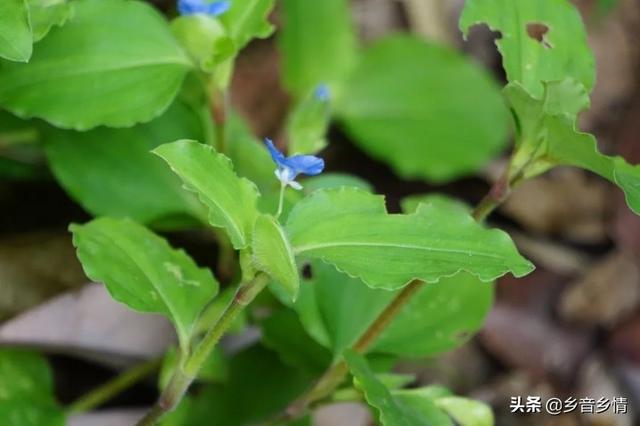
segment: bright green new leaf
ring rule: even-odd
[[[310,94],[298,103],[291,112],[288,118],[287,125],[287,132],[289,143],[289,152],[292,154],[314,154],[325,148],[328,144],[326,137],[330,120],[330,101],[325,99],[320,99],[314,94]]]
[[[344,85],[344,90],[337,94],[334,104],[337,117],[341,119],[357,144],[373,157],[391,165],[396,173],[406,178],[423,178],[435,181],[446,181],[475,171],[489,161],[507,142],[509,115],[498,87],[487,72],[454,50],[433,44],[411,36],[395,36],[377,43],[366,50],[361,61]],[[481,107],[470,99],[481,101]]]
[[[469,274],[459,274],[453,277],[443,278],[440,282],[426,284],[412,299],[371,347],[370,352],[392,354],[409,357],[424,357],[444,352],[459,346],[480,329],[493,301],[494,286],[480,281]],[[308,333],[324,346],[330,348],[335,355],[339,355],[345,349],[352,346],[398,293],[385,290],[369,288],[361,281],[338,272],[331,266],[315,260],[311,269],[313,277],[309,282],[302,282],[299,298],[293,306]]]
[[[82,133],[55,129],[50,127],[43,129],[45,150],[48,160],[57,179],[71,195],[76,200],[95,216],[105,215],[131,218],[143,223],[148,223],[173,216],[188,215],[198,218],[206,217],[206,210],[194,196],[183,189],[180,179],[173,174],[162,160],[149,151],[161,144],[185,137],[201,140],[202,134],[198,117],[181,102],[177,101],[160,117],[148,123],[125,129],[111,129],[103,127]]]
[[[349,1],[343,0],[303,1],[299,0],[286,0],[282,2],[283,26],[278,43],[282,51],[284,83],[291,92],[298,97],[305,96],[319,84],[340,83],[357,59],[356,40],[349,10]]]
[[[384,198],[358,189],[346,188],[316,191],[295,206],[288,219],[286,227],[295,254],[304,258],[320,259],[353,276],[359,277],[372,288],[399,289],[415,278],[431,283],[465,270],[483,281],[491,281],[509,272],[519,277],[531,272],[533,265],[521,256],[506,233],[498,230],[489,230],[476,223],[469,215],[455,208],[444,208],[436,204],[422,204],[413,215],[391,215],[386,212]]]
[[[234,171],[231,161],[224,155],[216,152],[213,148],[194,141],[182,140],[160,146],[153,151],[167,162],[171,168],[183,181],[187,189],[196,193],[200,199],[209,208],[209,222],[212,226],[225,228],[234,247],[240,249],[247,247],[251,241],[251,236],[256,218],[258,214],[257,205],[259,194],[255,185],[247,179],[238,177]]]
[[[253,38],[266,38],[273,33],[274,27],[268,22],[268,16],[273,8],[275,0],[232,0],[230,9],[219,18],[226,28],[229,36],[234,40],[237,52],[241,49]]]
[[[494,426],[494,416],[490,407],[484,403],[470,399],[456,396],[448,396],[435,399],[434,404],[449,414],[456,422],[459,426]]]
[[[26,0],[2,0],[0,3],[0,58],[4,58],[11,61],[28,62],[32,53],[32,49],[33,39],[28,8]]]
[[[171,29],[173,33],[191,57],[200,67],[204,71],[209,73],[214,70],[216,65],[231,57],[235,52],[235,47],[232,40],[228,36],[225,29],[218,20],[204,14],[194,14],[196,15],[182,16],[175,19],[171,22]]]
[[[42,118],[58,127],[86,130],[101,125],[116,127],[127,127],[140,122],[148,121],[162,113],[172,102],[187,72],[192,68],[192,64],[173,37],[165,20],[152,6],[138,1],[116,0],[79,0],[74,3],[74,15],[63,27],[53,31],[35,46],[34,54],[29,64],[5,63],[0,68],[0,105],[20,116]]]
[[[61,426],[65,424],[64,413],[55,400],[53,392],[53,381],[52,374],[46,360],[38,354],[22,350],[3,348],[0,352],[0,418],[4,426]]]
[[[284,288],[290,297],[294,300],[297,298],[299,287],[299,276],[292,249],[285,233],[281,226],[273,216],[269,215],[259,215],[255,222],[252,247],[253,253],[253,260],[256,268],[269,274],[278,284]]]
[[[401,397],[397,397],[377,378],[364,357],[352,351],[346,351],[344,356],[354,377],[355,386],[362,390],[368,403],[378,411],[381,423],[385,426],[453,426],[451,419],[428,398],[423,398],[417,404],[414,400],[406,401]]]
[[[200,313],[207,303],[213,299],[218,290],[218,283],[208,269],[198,267],[192,259],[182,250],[174,249],[162,238],[132,220],[103,217],[96,219],[84,225],[71,225],[70,229],[73,233],[73,240],[79,258],[88,277],[97,282],[103,282],[114,299],[137,311],[159,313],[168,317],[175,325],[182,349],[186,349]]]
[[[62,26],[72,16],[73,10],[72,5],[64,0],[27,0],[29,9],[33,35],[33,41],[36,42],[44,38],[54,26]]]
[[[595,77],[594,57],[587,43],[586,32],[579,13],[568,0],[467,0],[460,21],[460,27],[464,34],[468,34],[469,28],[475,24],[486,23],[493,31],[500,31],[501,37],[495,42],[503,57],[503,64],[510,82],[519,82],[534,97],[541,98],[544,92],[543,82],[557,81],[572,78],[580,82],[590,91],[594,85]]]
[[[586,169],[598,174],[616,184],[624,191],[628,204],[634,212],[640,214],[640,167],[630,165],[622,158],[603,155],[598,151],[597,142],[593,135],[580,132],[576,129],[577,114],[588,107],[588,98],[581,84],[568,80],[546,84],[542,100],[532,98],[521,85],[512,83],[508,85],[505,92],[518,119],[519,128],[517,140],[519,149],[512,166],[517,168],[521,165],[528,168],[525,172],[525,176],[533,176],[543,172],[556,165],[569,165]]]

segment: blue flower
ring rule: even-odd
[[[273,160],[278,167],[275,173],[277,177],[281,182],[283,186],[288,185],[298,190],[303,188],[298,182],[295,182],[295,178],[300,174],[312,176],[320,174],[324,168],[324,160],[318,157],[307,155],[296,155],[289,157],[285,157],[283,153],[278,150],[270,139],[266,138],[265,142]]]
[[[314,92],[314,97],[318,100],[322,102],[326,102],[330,100],[330,92],[329,87],[325,84],[319,84],[316,88]]]
[[[185,16],[197,14],[205,14],[213,16],[218,16],[226,12],[230,7],[230,1],[226,0],[211,2],[204,0],[178,0],[178,10],[180,14]]]

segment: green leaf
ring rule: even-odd
[[[335,266],[340,270],[359,278],[373,288],[399,289],[415,278],[431,283],[465,270],[483,281],[491,281],[509,272],[519,277],[531,272],[533,265],[521,256],[506,233],[498,230],[487,230],[457,208],[446,208],[433,204],[422,204],[415,213],[410,215],[391,215],[386,212],[384,198],[353,188],[316,191],[298,204],[289,215],[286,227],[295,255],[310,259],[320,259]]]
[[[228,33],[235,42],[236,48],[239,52],[252,38],[267,38],[273,33],[274,27],[268,21],[268,16],[273,8],[275,0],[235,0],[231,2],[231,8],[221,16],[220,20],[226,28]]]
[[[32,54],[32,47],[33,39],[31,29],[31,25],[26,0],[3,0],[0,4],[0,57],[11,61],[28,62]]]
[[[258,216],[255,222],[252,247],[253,253],[253,260],[256,268],[267,273],[282,286],[293,300],[297,298],[299,287],[299,277],[297,268],[291,246],[285,233],[281,226],[273,216],[263,214]]]
[[[114,299],[137,311],[159,313],[168,317],[175,325],[182,350],[186,349],[200,313],[207,303],[213,299],[218,290],[218,283],[208,269],[198,267],[192,259],[182,250],[173,249],[167,242],[144,227],[129,219],[117,219],[104,217],[92,221],[84,225],[71,225],[70,229],[73,233],[73,240],[79,258],[88,277],[97,282],[103,282]]]
[[[280,309],[260,323],[263,344],[277,352],[285,363],[298,369],[319,375],[323,373],[332,360],[329,351],[320,345],[307,334],[295,312],[289,309]]]
[[[462,273],[452,277],[446,278],[437,283],[428,283],[415,295],[385,330],[371,347],[372,352],[392,353],[408,357],[422,357],[446,352],[460,346],[482,328],[486,316],[493,305],[494,287],[493,283],[484,283],[469,274]]]
[[[234,171],[230,160],[225,156],[216,152],[213,148],[194,141],[182,140],[160,146],[153,151],[167,162],[171,168],[183,181],[187,189],[196,193],[200,199],[209,209],[209,222],[212,226],[225,228],[234,247],[240,249],[247,247],[250,243],[254,224],[258,214],[257,203],[259,196],[258,190],[252,182],[244,178],[239,178]]]
[[[114,0],[79,0],[74,3],[74,16],[63,27],[53,31],[37,44],[30,64],[4,63],[0,67],[0,105],[20,116],[42,118],[58,127],[86,130],[101,125],[116,127],[127,127],[140,122],[148,121],[162,113],[172,102],[186,74],[193,66],[173,37],[163,17],[149,5],[138,1]]]
[[[48,126],[44,131],[44,146],[47,158],[57,179],[72,197],[95,216],[105,215],[131,218],[143,223],[148,223],[173,216],[188,215],[198,218],[205,216],[204,208],[193,195],[185,191],[180,180],[166,166],[162,160],[153,155],[150,151],[159,145],[184,137],[196,139],[202,138],[199,118],[181,102],[177,101],[164,115],[148,123],[125,129],[111,129],[103,127],[82,133],[55,129]]]
[[[509,84],[504,92],[509,99],[519,123],[518,150],[511,167],[516,169],[522,165],[526,177],[534,176],[558,165],[569,165],[589,170],[607,179],[621,188],[624,192],[629,206],[635,213],[640,214],[640,167],[628,164],[623,158],[603,155],[598,151],[597,142],[593,135],[579,132],[576,127],[576,120],[579,112],[588,107],[588,97],[581,84],[570,80],[546,83],[542,100],[535,99],[519,84]]]
[[[328,172],[320,175],[308,178],[304,180],[304,192],[308,194],[314,191],[321,189],[337,188],[345,186],[359,188],[363,190],[371,192],[373,190],[373,186],[365,180],[359,177],[343,173]]]
[[[449,278],[443,278],[440,282],[425,284],[380,336],[370,347],[369,352],[393,354],[408,357],[425,357],[448,351],[459,346],[481,328],[493,301],[494,286],[480,281],[469,274],[459,274]],[[322,345],[331,349],[336,356],[355,342],[396,296],[397,292],[369,288],[361,281],[338,272],[331,266],[315,260],[311,269],[313,277],[310,282],[303,282],[299,298],[293,306],[307,332]]]
[[[295,154],[314,154],[325,148],[328,144],[326,136],[330,120],[330,110],[329,101],[319,99],[314,93],[310,93],[305,99],[298,103],[288,117],[287,126],[288,144],[290,153]]]
[[[162,426],[206,426],[210,425],[243,426],[258,424],[273,417],[286,407],[288,403],[307,389],[311,384],[313,379],[312,375],[290,367],[283,363],[275,353],[257,345],[236,354],[231,360],[229,367],[229,377],[226,384],[205,386],[196,396],[184,398],[176,411],[163,418]],[[248,401],[252,402],[249,410],[247,406]]]
[[[423,178],[435,181],[445,181],[476,171],[500,151],[507,141],[509,115],[498,87],[487,72],[454,50],[408,36],[395,36],[379,42],[366,50],[361,61],[345,83],[344,91],[336,96],[335,103],[336,113],[359,146],[373,157],[391,165],[396,173],[405,178]],[[482,100],[480,108],[469,99]]]
[[[72,5],[63,0],[27,0],[29,9],[33,34],[33,41],[36,42],[44,38],[54,26],[63,26],[72,15],[73,11]]]
[[[280,33],[279,44],[282,51],[284,83],[289,90],[299,97],[305,95],[320,83],[334,83],[341,82],[356,60],[356,40],[350,15],[349,2],[345,0],[305,1],[295,0],[284,0],[282,3],[283,27]]]
[[[437,406],[448,413],[456,422],[460,426],[494,426],[494,417],[490,407],[481,402],[466,398],[454,396],[445,397],[439,398],[434,401]]]
[[[364,357],[352,351],[346,351],[344,356],[354,377],[355,386],[362,390],[368,403],[378,411],[381,423],[385,426],[453,426],[454,424],[445,413],[440,410],[430,399],[424,398],[419,401],[406,401],[401,397],[395,397],[391,392],[375,375],[367,363]]]
[[[208,73],[212,72],[216,65],[231,57],[235,52],[235,48],[232,41],[228,36],[222,24],[216,19],[204,14],[196,14],[194,15],[178,17],[171,22],[171,30],[176,37],[195,62],[199,64],[200,68],[204,71]]]
[[[63,411],[54,399],[52,374],[46,360],[38,354],[22,350],[3,348],[0,352],[0,375],[2,379],[0,383],[0,418],[5,426],[63,426],[65,422]]]
[[[468,34],[469,28],[475,24],[486,23],[493,31],[500,31],[501,37],[495,42],[503,57],[503,63],[509,81],[521,83],[532,96],[539,98],[543,95],[544,89],[542,83],[570,78],[579,81],[590,91],[594,85],[595,77],[594,57],[587,43],[587,35],[579,13],[568,0],[467,0],[460,21],[460,27],[464,34]]]

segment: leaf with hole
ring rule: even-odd
[[[493,30],[501,33],[496,43],[503,58],[503,64],[509,81],[518,82],[534,97],[541,98],[544,91],[543,82],[557,81],[571,78],[582,83],[589,91],[593,88],[595,77],[594,57],[587,43],[587,35],[580,15],[574,6],[567,0],[467,0],[460,21],[460,28],[466,36],[473,25],[485,23]]]
[[[182,250],[174,249],[162,238],[130,219],[118,219],[102,217],[83,225],[74,224],[70,226],[78,256],[88,277],[97,282],[103,282],[114,299],[137,311],[163,314],[169,318],[175,325],[182,350],[187,350],[199,315],[207,303],[211,301],[218,292],[218,283],[208,269],[198,267],[192,259]]]

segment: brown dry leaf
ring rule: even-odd
[[[89,284],[79,290],[61,295],[48,302],[22,314],[0,326],[0,344],[33,346],[50,351],[55,351],[102,362],[115,368],[142,359],[149,359],[162,355],[168,346],[174,344],[176,339],[173,329],[168,320],[158,315],[137,313],[112,299],[102,284]]]
[[[561,296],[559,308],[561,315],[568,320],[591,325],[597,325],[611,327],[629,315],[634,309],[640,305],[640,270],[635,259],[620,251],[616,251],[594,265],[585,272],[583,276],[570,286]]]
[[[0,320],[14,315],[38,304],[54,295],[74,287],[78,287],[87,281],[77,260],[69,233],[34,233],[3,239],[0,244]]]
[[[559,168],[541,177],[526,181],[515,189],[510,197],[501,209],[502,212],[516,220],[526,228],[536,233],[551,235],[561,235],[572,240],[587,243],[597,243],[606,239],[605,221],[607,212],[609,185],[599,179],[589,179],[585,173],[575,169]]]

